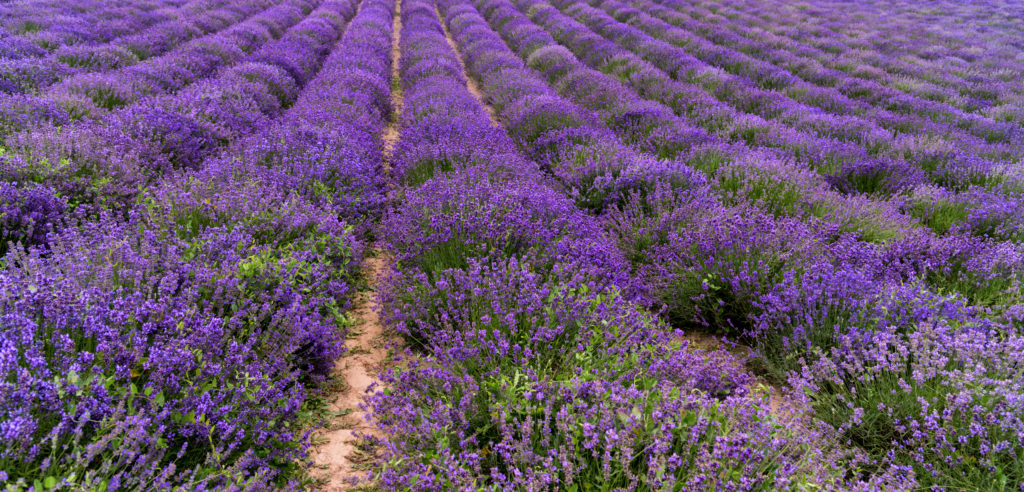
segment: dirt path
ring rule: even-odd
[[[335,376],[345,384],[330,406],[332,418],[325,430],[318,432],[314,439],[317,444],[313,453],[313,461],[320,470],[319,477],[322,482],[316,489],[329,492],[348,490],[358,487],[357,482],[367,476],[367,466],[373,463],[375,455],[371,445],[360,436],[380,436],[361,407],[369,388],[377,382],[376,376],[388,357],[389,337],[374,308],[377,302],[375,290],[387,271],[388,257],[377,249],[375,255],[366,259],[364,273],[368,286],[359,294],[353,314],[358,322],[349,330],[348,352],[335,363]],[[391,157],[400,134],[398,118],[404,106],[398,68],[400,54],[399,39],[401,28],[401,0],[397,0],[393,26],[392,59],[392,113],[391,120],[381,136],[385,172],[390,170]]]
[[[400,67],[401,54],[400,39],[402,26],[401,15],[402,0],[396,0],[396,5],[393,22],[392,58],[391,95],[392,114],[390,123],[382,136],[384,159],[386,170],[390,170],[390,164],[393,152],[398,141],[400,133],[399,119],[404,106],[403,88],[401,84]]]
[[[467,88],[472,95],[476,98],[487,111],[493,127],[501,127],[501,124],[494,109],[487,102],[487,98],[480,89],[476,80],[471,76],[467,70],[462,56],[458,47],[450,33],[442,15],[436,6],[435,11],[445,35],[447,41],[449,45],[454,52],[467,81]]]
[[[360,435],[376,435],[376,431],[367,420],[367,415],[360,407],[367,390],[376,380],[376,375],[381,365],[387,358],[387,336],[373,307],[376,293],[373,287],[386,270],[386,259],[379,255],[366,259],[365,273],[371,287],[360,294],[353,314],[359,322],[349,330],[348,352],[336,362],[335,371],[338,378],[345,384],[329,408],[332,418],[326,429],[317,433],[316,441],[322,443],[316,447],[313,458],[322,470],[321,477],[325,482],[317,490],[332,491],[347,490],[356,479],[365,477],[366,473],[363,466],[371,462],[374,456],[372,451],[363,445]]]

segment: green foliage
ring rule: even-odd
[[[806,209],[807,191],[801,184],[750,166],[727,166],[719,169],[713,176],[712,183],[723,199],[723,203],[729,206],[751,205],[777,216],[801,216]]]
[[[908,210],[911,215],[920,220],[923,224],[937,233],[942,234],[947,233],[952,227],[961,223],[969,216],[968,203],[961,201],[955,201],[944,198],[920,197],[922,198],[912,198]]]

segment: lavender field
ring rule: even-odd
[[[0,5],[0,491],[283,490],[765,491],[774,490],[1024,491],[1024,6],[1007,1],[863,0],[12,0]]]

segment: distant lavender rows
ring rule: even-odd
[[[725,5],[676,3],[667,2],[668,9],[659,9],[668,21],[682,25],[698,20],[703,23],[718,23],[733,34],[721,29],[704,32],[719,39],[736,42],[738,50],[763,56],[823,85],[836,86],[851,78],[858,84],[874,82],[921,98],[942,102],[997,118],[1014,118],[1011,107],[1018,98],[1021,89],[1012,85],[1012,70],[999,69],[968,74],[965,70],[947,69],[942,66],[955,60],[954,55],[926,54],[929,59],[921,58],[921,52],[935,47],[922,42],[901,46],[895,51],[893,32],[871,34],[879,40],[877,52],[875,46],[825,27],[804,25],[803,32],[796,32],[797,19],[786,14],[783,9],[765,9],[751,5],[740,10]],[[867,27],[846,23],[859,36],[867,38],[869,34],[858,31]],[[960,52],[965,57],[976,59],[981,54],[971,55]],[[996,63],[1006,63],[1007,58],[1003,57]],[[1010,110],[1004,117],[999,111]],[[963,68],[969,66],[960,59]]]
[[[585,60],[592,66],[617,76],[645,97],[664,103],[681,115],[690,117],[688,124],[697,125],[728,141],[739,141],[752,146],[782,150],[785,156],[799,162],[808,162],[839,191],[898,197],[893,204],[938,232],[946,232],[952,228],[1000,237],[1012,237],[1021,219],[1019,174],[1010,160],[1000,164],[980,157],[967,146],[959,148],[940,145],[926,138],[912,137],[886,151],[894,140],[884,132],[864,133],[862,124],[848,118],[838,118],[822,113],[800,113],[791,109],[766,111],[756,110],[767,119],[743,112],[749,103],[764,104],[763,97],[748,91],[722,93],[720,88],[708,93],[708,85],[693,86],[673,80],[665,73],[596,38],[580,25],[571,29],[572,21],[557,15],[550,9],[544,12],[547,27],[558,26],[557,34],[563,42],[571,36],[592,36],[573,40],[567,45],[574,50],[586,50]],[[574,11],[601,25],[601,32],[610,35],[624,46],[644,54],[679,78],[679,68],[663,64],[686,57],[664,43],[657,49],[658,43],[600,13],[577,4]],[[993,223],[1006,223],[1003,234],[992,229]],[[784,109],[786,99],[775,97]],[[603,5],[616,5],[610,1]]]
[[[992,141],[1012,141],[1016,126],[978,115],[974,115],[938,101],[931,101],[839,72],[822,70],[826,74],[835,78],[835,82],[819,84],[828,86],[834,90],[819,88],[815,91],[803,81],[776,64],[795,61],[793,57],[773,58],[778,61],[761,61],[747,57],[744,51],[755,51],[762,48],[763,44],[726,34],[720,25],[679,15],[673,10],[643,2],[634,2],[637,7],[658,17],[671,20],[674,25],[699,34],[695,36],[672,37],[676,39],[696,41],[691,52],[700,57],[708,57],[730,72],[745,76],[764,86],[780,88],[793,98],[805,97],[809,104],[814,104],[816,100],[804,94],[810,91],[815,97],[834,101],[832,105],[845,104],[858,113],[881,109],[924,116],[926,120],[917,120],[919,125],[929,119],[937,123],[951,123],[956,127]],[[807,74],[815,79],[819,77],[815,70]],[[738,52],[722,48],[725,44]],[[885,112],[875,118],[886,118]],[[665,29],[665,24],[654,21]]]
[[[9,2],[0,7],[0,47],[0,58],[11,59],[38,57],[64,46],[79,44],[98,44],[139,31],[149,26],[170,20],[181,13],[186,1],[140,2],[132,1],[98,2],[79,2],[72,5],[59,1],[27,1],[23,2]]]
[[[277,37],[308,8],[309,2],[287,2],[274,8],[272,2],[258,1],[247,5],[234,5],[219,11],[209,12],[210,20],[220,20],[207,28],[212,31],[227,27],[223,32],[213,33],[174,49],[176,44],[203,33],[186,22],[176,26],[192,29],[177,33],[172,25],[170,36],[145,36],[136,48],[150,51],[154,56],[140,63],[136,55],[128,58],[132,63],[92,67],[97,73],[79,69],[77,75],[59,63],[52,81],[57,83],[50,87],[38,86],[36,94],[3,96],[0,102],[4,133],[31,132],[40,126],[44,132],[47,126],[65,126],[79,121],[101,118],[105,112],[123,107],[144,97],[174,91],[196,80],[206,77],[222,66],[235,62],[268,40]],[[240,22],[255,14],[249,21]],[[155,56],[164,51],[165,56]]]
[[[753,2],[720,3],[708,2],[708,7],[745,23],[792,38],[801,45],[834,54],[852,71],[875,77],[887,74],[911,76],[920,81],[904,80],[906,84],[932,83],[938,88],[948,88],[960,94],[968,105],[998,114],[1011,108],[1022,93],[1018,75],[1022,67],[1014,51],[1020,47],[1012,36],[1016,30],[1015,21],[1020,11],[1010,4],[974,6],[952,3],[917,5],[905,2],[888,4],[883,10],[868,5],[859,18],[841,19],[826,1],[802,14],[787,5],[782,8],[766,8]],[[695,5],[676,4],[685,10],[703,15],[710,12]],[[988,25],[980,29],[963,29],[981,19]],[[925,19],[926,29],[906,29]],[[814,25],[801,20],[809,15],[816,17]],[[971,70],[974,63],[986,67],[985,71]],[[861,63],[886,71],[871,70]],[[1006,115],[1013,119],[1020,111]]]
[[[80,43],[63,46],[48,55],[37,57],[27,57],[5,61],[0,69],[7,84],[3,91],[7,93],[35,93],[58,81],[69,78],[74,75],[122,68],[162,54],[191,39],[225,28],[266,7],[268,3],[224,7],[224,3],[215,1],[186,4],[174,18],[149,26],[144,29],[117,38],[107,43],[94,44]]]
[[[773,97],[776,108],[750,107],[748,100],[757,98],[758,91],[748,91],[730,95],[717,88],[712,88],[705,82],[699,82],[700,86],[707,89],[720,98],[748,105],[748,111],[767,117],[796,123],[797,128],[811,129],[834,122],[833,129],[825,133],[843,140],[857,142],[866,147],[869,153],[885,158],[900,160],[906,159],[915,164],[940,168],[951,167],[945,161],[951,156],[935,155],[928,145],[941,147],[942,138],[952,138],[956,132],[940,124],[920,120],[901,113],[912,113],[916,111],[915,101],[898,101],[892,107],[900,112],[886,111],[883,104],[878,104],[882,109],[853,100],[835,90],[813,86],[802,81],[794,82],[791,74],[770,65],[746,68],[751,60],[744,60],[745,55],[731,56],[728,52],[712,45],[716,49],[705,48],[706,55],[695,49],[691,51],[706,59],[726,58],[719,63],[737,74],[749,77],[769,88],[778,88],[799,104],[788,102],[786,98]],[[981,155],[994,160],[1013,158],[1016,154],[1009,149],[998,150],[975,138],[976,147],[967,147],[970,137],[965,137],[964,145],[958,150],[963,153]],[[991,131],[1012,133],[1018,131],[1014,125],[1006,123],[976,122],[987,128],[976,131],[982,136]],[[805,112],[815,107],[823,110],[803,124],[790,113],[798,108]],[[861,94],[866,88],[855,88],[844,92],[851,94]],[[933,142],[915,135],[932,135]],[[678,68],[672,67],[669,72],[679,74]],[[883,141],[875,140],[884,135]],[[1004,130],[996,130],[1000,125]]]

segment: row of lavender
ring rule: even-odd
[[[739,206],[731,210],[712,206],[698,193],[685,194],[654,206],[636,202],[608,215],[612,226],[624,240],[628,252],[677,325],[694,323],[744,336],[757,347],[761,360],[792,384],[826,422],[833,424],[849,440],[848,444],[865,449],[876,458],[875,468],[914,470],[918,483],[965,486],[1015,486],[1021,483],[1020,454],[1024,437],[1014,359],[1020,354],[1021,247],[958,235],[938,237],[910,229],[882,245],[863,242],[830,224],[760,215],[758,204],[784,199],[772,190],[760,189],[746,177],[737,180],[742,199],[718,176],[711,190]],[[643,108],[624,87],[613,93],[597,73],[589,71],[505,1],[484,2],[489,21],[521,55],[580,103],[603,109],[609,122]],[[556,11],[540,2],[523,1],[518,4],[554,32],[571,28],[571,20],[549,20]],[[642,138],[658,118],[640,119],[641,123],[618,132],[628,140]],[[588,39],[586,31],[562,36],[569,42]],[[987,385],[963,385],[960,381],[984,379]],[[590,42],[586,49],[600,54],[599,45]],[[958,395],[946,394],[945,387],[958,387]],[[672,120],[662,115],[662,127]]]
[[[1019,374],[1021,253],[1018,246],[961,234],[935,236],[896,213],[880,226],[896,230],[883,241],[844,231],[845,219],[792,213],[805,205],[799,195],[810,191],[839,211],[858,199],[830,193],[785,163],[760,164],[748,149],[705,163],[708,179],[679,162],[637,154],[617,139],[646,150],[655,129],[662,140],[701,134],[669,111],[648,104],[584,66],[508,1],[478,2],[490,25],[469,5],[442,1],[440,6],[467,65],[512,138],[492,127],[483,108],[467,93],[457,55],[448,50],[430,2],[415,2],[403,10],[403,83],[408,96],[395,172],[405,187],[396,210],[384,223],[384,238],[396,256],[396,269],[385,288],[384,319],[427,355],[410,357],[385,379],[391,389],[374,396],[373,407],[386,434],[390,460],[382,482],[389,488],[437,489],[490,487],[527,489],[607,487],[756,489],[816,485],[823,488],[1016,487],[1024,484],[1020,453],[1024,442]],[[674,344],[667,326],[642,308],[665,304],[667,318],[677,327],[721,330],[747,339],[770,374],[792,384],[795,409],[771,415],[723,354],[706,354]],[[555,32],[572,25],[542,3],[522,1],[518,5]],[[873,224],[888,217],[869,214],[863,219]],[[562,37],[569,43],[585,38],[579,33]],[[541,165],[518,158],[516,148]],[[818,430],[811,416],[829,425]]]
[[[309,443],[308,400],[342,352],[350,305],[369,228],[382,211],[386,190],[381,178],[381,133],[388,116],[391,4],[367,0],[357,11],[354,1],[311,3],[311,13],[242,63],[177,95],[146,99],[128,110],[135,124],[89,126],[121,144],[132,164],[97,158],[110,189],[124,189],[126,200],[98,203],[82,188],[58,189],[54,194],[71,208],[91,200],[96,205],[86,214],[64,216],[75,227],[62,227],[35,245],[18,245],[4,257],[0,351],[0,482],[15,490],[61,487],[104,490],[173,488],[202,489],[283,487],[300,476]],[[66,157],[74,167],[81,154]]]

